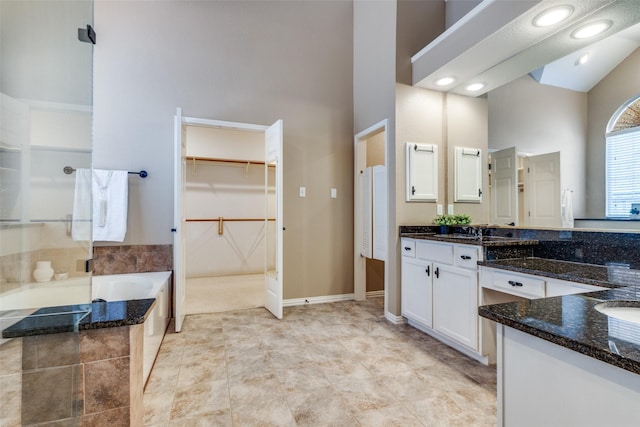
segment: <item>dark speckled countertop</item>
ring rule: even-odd
[[[144,299],[140,300],[117,301],[42,308],[35,311],[2,331],[2,338],[13,338],[29,336],[52,334],[64,332],[72,332],[76,330],[86,330],[142,324],[155,304],[155,299]]]
[[[626,266],[610,265],[606,266],[531,257],[527,258],[508,259],[479,262],[478,265],[546,277],[610,288],[625,286],[640,285],[640,270],[631,269]]]
[[[608,317],[594,308],[596,304],[606,301],[631,301],[640,302],[640,270],[634,270],[624,266],[611,265],[605,266],[536,258],[524,258],[479,262],[479,265],[500,269],[582,283],[603,286],[603,291],[498,304],[479,307],[479,315],[505,325],[640,375],[640,324],[631,323]]]
[[[484,306],[479,307],[479,315],[507,326],[632,372],[640,375],[640,325],[608,317],[594,308],[596,304],[606,301],[640,301],[640,287],[628,287],[575,295],[571,295]]]
[[[478,237],[467,234],[459,234],[455,233],[451,234],[442,234],[418,232],[416,233],[406,232],[408,233],[401,233],[400,237],[413,239],[439,241],[480,246],[525,246],[538,244],[538,240],[532,239],[514,238],[495,236],[478,236]]]

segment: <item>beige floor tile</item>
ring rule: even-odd
[[[199,383],[177,388],[171,409],[171,419],[190,418],[200,416],[208,416],[215,415],[216,411],[230,408],[229,391],[228,383],[225,379],[221,381],[211,381],[203,383]]]
[[[356,415],[356,418],[360,426],[367,427],[423,427],[424,425],[412,414],[403,406],[398,405],[388,407],[377,410],[363,412]]]
[[[248,404],[243,404],[235,405],[232,409],[232,420],[234,426],[274,427],[292,427],[296,426],[296,422],[287,404],[282,396],[269,397],[268,390],[265,390],[265,397],[259,401]]]
[[[380,409],[397,404],[396,397],[385,387],[382,379],[374,377],[359,379],[351,379],[333,384],[335,389],[344,402],[355,412],[361,412]]]
[[[352,411],[335,392],[331,385],[310,390],[305,390],[287,393],[286,398],[291,411],[298,426],[338,425],[347,421],[354,420]]]
[[[166,335],[145,391],[145,426],[332,426],[487,426],[496,424],[496,368],[482,365],[409,326],[391,324],[384,319],[382,297],[360,302],[351,301],[286,308],[283,321],[276,320],[266,309],[248,309],[221,313],[190,315],[186,317],[183,332]]]
[[[213,414],[205,416],[176,419],[171,420],[169,424],[170,427],[231,427],[232,425],[231,413],[229,409],[214,411]]]

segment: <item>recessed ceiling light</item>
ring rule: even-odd
[[[466,87],[466,91],[467,90],[472,92],[480,90],[486,86],[482,83],[472,83]]]
[[[581,27],[572,33],[572,37],[577,39],[581,39],[593,37],[605,31],[612,25],[611,21],[605,20],[603,21],[598,21]]]
[[[441,86],[446,86],[454,82],[456,80],[452,77],[445,77],[438,79],[435,83],[436,85]]]
[[[589,60],[590,56],[590,53],[588,52],[583,54],[576,60],[576,61],[574,65],[577,66],[585,64]]]
[[[561,5],[563,6],[554,7],[546,10],[536,16],[533,20],[533,25],[540,27],[546,27],[554,25],[564,20],[570,16],[573,12],[573,7],[566,5]]]

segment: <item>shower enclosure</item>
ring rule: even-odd
[[[90,234],[91,218],[74,216],[74,210],[83,211],[74,199],[75,176],[63,173],[64,167],[91,168],[92,86],[92,33],[87,26],[93,24],[93,3],[89,0],[64,1],[2,0],[0,4],[0,169],[0,329],[3,330],[36,310],[44,318],[51,315],[41,307],[66,306],[70,316],[82,317],[72,305],[90,301],[91,276],[88,266],[92,251]],[[0,340],[0,425],[26,425],[56,421],[75,426],[82,406],[77,398],[78,370],[78,330],[66,333]],[[90,211],[91,197],[82,202],[90,206],[85,211]],[[89,229],[82,239],[78,230]]]

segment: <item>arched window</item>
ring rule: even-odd
[[[606,218],[627,218],[640,215],[640,94],[623,104],[611,118],[607,127],[606,140]]]

